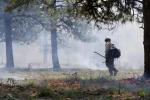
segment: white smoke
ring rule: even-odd
[[[64,51],[65,54],[62,55],[62,53],[60,54],[60,58],[63,64],[64,61],[68,61],[67,63],[71,65],[72,64],[80,65],[83,67],[85,67],[93,69],[101,69],[106,68],[105,63],[105,59],[102,57],[93,53],[95,51],[97,51],[103,55],[104,55],[105,47],[105,43],[104,41],[106,37],[110,37],[112,39],[112,43],[114,43],[121,51],[121,56],[119,59],[115,60],[115,64],[118,68],[119,67],[126,69],[134,69],[143,68],[144,64],[144,59],[143,40],[143,29],[140,29],[138,24],[136,23],[126,23],[128,24],[121,25],[117,28],[111,31],[105,30],[101,30],[93,29],[93,35],[98,38],[96,38],[95,42],[87,43],[80,42],[76,40],[67,41],[70,42],[70,48],[66,50],[65,48],[62,50],[60,51]],[[62,57],[68,57],[67,60]]]
[[[144,60],[143,39],[143,30],[139,28],[139,26],[135,23],[128,23],[123,25],[117,26],[119,27],[114,30],[110,31],[104,30],[97,30],[97,28],[93,29],[93,33],[91,33],[95,38],[96,36],[95,41],[91,42],[82,42],[78,40],[72,39],[68,39],[68,47],[59,48],[59,51],[58,49],[60,63],[62,67],[79,68],[103,69],[107,68],[106,67],[104,63],[105,59],[93,53],[95,51],[97,51],[104,55],[105,43],[104,41],[106,37],[110,37],[111,38],[113,43],[121,50],[121,58],[115,61],[117,67],[128,68],[142,68],[144,64]],[[36,63],[40,64],[43,63],[43,55],[40,49],[40,42],[42,42],[41,38],[39,38],[38,42],[33,43],[29,45],[23,45],[13,44],[14,57],[15,65],[21,67],[27,67],[29,63]],[[6,59],[5,52],[5,44],[1,42],[0,49],[0,61],[1,63],[5,63],[5,57]],[[50,66],[43,66],[46,67],[52,67],[51,55],[51,51],[49,49],[48,58],[48,65]],[[39,68],[38,65],[37,68]],[[49,47],[50,49],[50,44]]]

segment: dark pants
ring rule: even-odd
[[[108,68],[110,75],[117,75],[115,74],[119,71],[114,67],[114,58],[106,58],[106,65]]]

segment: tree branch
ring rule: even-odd
[[[44,23],[42,22],[44,21],[39,20],[35,17],[32,15],[20,14],[21,15],[17,14],[19,15],[15,15],[12,17],[19,17],[32,18],[34,20],[47,30],[47,28],[46,28]]]

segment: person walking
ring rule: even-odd
[[[109,71],[111,77],[112,76],[116,76],[118,72],[119,71],[115,68],[114,63],[114,57],[112,55],[114,54],[111,54],[110,50],[116,47],[113,46],[115,45],[111,43],[111,39],[110,38],[106,38],[105,41],[105,56],[106,60],[105,63]]]

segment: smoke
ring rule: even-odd
[[[93,27],[92,36],[93,40],[95,41],[88,42],[84,42],[79,40],[66,38],[68,40],[67,47],[59,47],[58,53],[59,57],[59,60],[62,67],[73,68],[80,68],[101,69],[106,69],[105,63],[105,59],[96,54],[92,52],[96,51],[104,55],[105,47],[104,39],[109,36],[112,40],[112,44],[113,42],[116,46],[118,48],[121,50],[121,57],[115,61],[115,63],[117,67],[121,67],[126,69],[131,68],[135,69],[136,68],[143,68],[144,63],[143,36],[143,30],[139,28],[138,24],[136,23],[128,23],[123,25],[119,25],[118,28],[115,29],[111,31],[105,30],[97,30],[99,29]],[[47,52],[48,57],[47,59],[48,63],[47,66],[43,65],[43,52],[41,48],[44,40],[45,38],[40,38],[43,36],[41,35],[37,41],[29,45],[21,45],[14,43],[13,45],[14,57],[15,65],[18,67],[22,67],[20,68],[27,67],[31,63],[33,63],[35,68],[46,67],[50,68],[51,66],[52,68],[51,54],[50,38],[46,38],[47,41],[50,41],[47,43],[48,49],[48,54]],[[1,42],[0,47],[0,60],[1,64],[5,64],[5,44]],[[48,37],[50,37],[50,34],[48,34]]]
[[[143,40],[143,29],[140,29],[138,24],[136,23],[129,23],[122,25],[121,23],[118,27],[111,31],[105,30],[99,30],[96,28],[93,29],[93,36],[96,37],[95,41],[90,43],[82,42],[76,40],[72,40],[68,41],[70,44],[70,48],[67,49],[65,48],[62,49],[60,54],[60,58],[62,63],[66,61],[68,61],[66,63],[70,65],[76,65],[73,67],[78,67],[79,65],[83,68],[84,67],[94,69],[106,69],[105,63],[105,59],[96,54],[92,53],[95,51],[96,51],[104,55],[105,51],[105,43],[104,41],[106,37],[108,37],[112,39],[112,43],[114,43],[116,47],[120,49],[121,51],[121,56],[120,58],[115,60],[115,65],[120,68],[120,67],[124,69],[136,69],[143,68],[144,64],[144,59]],[[65,56],[65,60],[64,58]]]
[[[104,44],[104,42],[103,42],[106,37],[110,37],[112,39],[112,43],[114,43],[121,51],[121,58],[116,61],[116,65],[123,68],[128,69],[128,68],[132,69],[143,68],[144,64],[144,57],[143,40],[143,29],[140,29],[138,24],[136,23],[128,23],[126,24],[117,26],[119,27],[114,30],[110,31],[97,31],[97,30],[94,32],[98,32],[101,34],[97,34],[98,40],[103,46]],[[99,46],[99,51],[103,50],[100,47]]]

